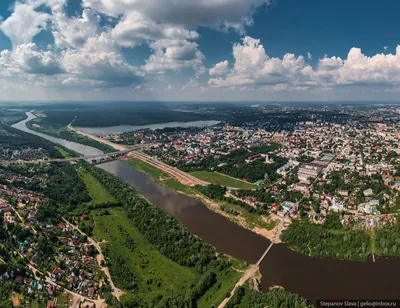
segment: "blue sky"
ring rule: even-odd
[[[314,101],[357,100],[398,100],[400,89],[400,48],[396,51],[400,38],[397,32],[400,22],[396,15],[400,8],[400,2],[392,0],[373,1],[267,0],[112,0],[2,0],[0,4],[0,15],[2,19],[0,26],[0,91],[2,100],[177,100],[194,101],[240,100],[249,101],[262,100],[271,101],[310,100]]]

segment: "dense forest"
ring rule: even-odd
[[[241,207],[250,213],[257,213],[263,215],[267,213],[265,207],[261,207],[255,208],[241,201],[230,197],[226,197],[225,194],[227,188],[219,185],[211,184],[206,186],[196,185],[194,188],[203,194],[208,198],[221,201],[225,201],[231,204],[237,205]],[[222,205],[222,210],[227,212],[232,211]],[[234,215],[234,212],[230,213]]]
[[[365,261],[370,254],[370,238],[364,231],[356,230],[342,230],[342,232],[332,232],[323,226],[306,222],[298,222],[294,221],[283,233],[281,239],[297,251],[312,257],[323,258],[330,258],[354,261]]]
[[[400,257],[400,224],[399,222],[395,224],[390,226],[385,226],[385,228],[379,229],[377,230],[375,240],[375,247],[377,255],[386,256],[391,256]]]
[[[113,108],[95,108],[84,110],[86,109],[54,110],[45,110],[44,112],[47,116],[45,122],[52,125],[57,124],[67,126],[75,117],[74,126],[81,127],[103,127],[121,125],[142,125],[171,122],[184,122],[210,119],[207,115],[188,112],[183,112],[170,109],[164,107],[156,108],[152,108],[141,106],[132,106],[123,105]]]
[[[249,182],[253,183],[259,180],[264,180],[266,175],[268,175],[268,181],[275,181],[279,176],[276,172],[277,169],[287,163],[287,159],[270,153],[269,156],[274,162],[270,164],[265,164],[262,158],[249,163],[244,162],[248,157],[257,154],[265,154],[277,149],[278,145],[274,144],[271,145],[253,149],[251,152],[244,149],[237,150],[227,155],[223,155],[217,159],[214,157],[207,158],[192,164],[182,163],[177,165],[177,167],[184,171],[205,170],[211,171],[216,170],[232,177],[245,180]],[[222,163],[226,165],[218,167]]]
[[[179,222],[171,215],[159,208],[150,204],[134,190],[134,188],[124,182],[120,179],[101,169],[85,165],[88,171],[103,184],[103,185],[124,207],[127,211],[129,217],[144,237],[160,251],[164,255],[181,265],[195,267],[198,272],[205,273],[211,260],[215,259],[215,251],[213,247],[204,243],[198,238],[192,234]]]
[[[7,148],[11,150],[20,150],[24,148],[28,148],[36,149],[40,148],[44,149],[46,154],[51,158],[63,158],[62,154],[55,148],[54,144],[40,137],[24,132],[1,123],[0,124],[0,145],[2,149]]]
[[[24,111],[22,110],[9,109],[5,108],[6,109],[0,109],[0,122],[7,125],[11,126],[11,125],[23,120],[26,118],[26,115]]]
[[[234,295],[225,307],[229,308],[250,307],[254,308],[275,307],[283,307],[298,308],[313,307],[308,304],[307,300],[297,295],[288,292],[281,288],[272,288],[267,292],[258,292],[254,291],[242,286],[237,289]]]

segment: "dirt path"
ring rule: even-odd
[[[119,299],[123,294],[124,296],[125,292],[115,286],[110,273],[108,267],[104,266],[103,267],[101,263],[106,264],[106,261],[104,255],[103,255],[101,247],[97,242],[82,231],[76,226],[71,223],[64,218],[61,219],[65,220],[63,221],[69,225],[84,236],[86,236],[88,241],[97,249],[99,253],[97,256],[97,260],[98,264],[103,272],[105,273],[109,281],[111,288],[113,296],[117,297]]]
[[[231,292],[229,297],[225,298],[218,307],[219,308],[223,308],[230,300],[233,296],[237,288],[241,286],[247,281],[252,278],[256,276],[257,271],[259,270],[259,266],[255,265],[253,265],[247,270],[246,270],[244,274],[235,285]]]
[[[73,308],[78,307],[80,302],[85,300],[94,303],[96,307],[103,308],[101,307],[106,307],[105,300],[103,299],[94,300],[82,295],[67,289],[63,287],[52,281],[50,277],[46,276],[36,268],[30,264],[27,266],[31,269],[35,276],[38,272],[39,273],[43,276],[45,276],[45,279],[46,283],[50,284],[59,289],[60,289],[69,294],[73,297],[73,302],[71,307]]]

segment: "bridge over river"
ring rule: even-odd
[[[119,151],[108,153],[92,155],[75,157],[71,158],[55,159],[48,159],[28,160],[30,161],[24,160],[0,160],[0,164],[22,164],[29,163],[38,164],[42,163],[61,162],[68,162],[84,160],[88,161],[97,162],[102,162],[109,161],[110,158],[114,159],[115,157],[126,155],[132,151],[136,151],[140,149],[139,147],[131,147],[133,148],[126,149]]]
[[[110,172],[135,188],[150,202],[166,211],[180,221],[191,232],[221,252],[251,264],[253,272],[249,272],[249,276],[259,270],[262,275],[261,284],[261,289],[265,291],[274,286],[281,286],[290,292],[302,295],[315,304],[318,299],[350,299],[354,298],[365,299],[399,299],[398,277],[400,276],[400,258],[388,258],[378,257],[375,263],[370,260],[366,262],[352,262],[337,260],[313,258],[296,252],[290,249],[285,245],[277,242],[274,237],[274,244],[265,238],[230,221],[224,217],[210,210],[200,201],[168,189],[155,181],[150,175],[140,172],[124,161],[116,160],[102,164],[97,167]],[[64,146],[87,157],[107,155],[97,149],[70,142],[32,131],[26,128],[25,124],[32,116],[28,113],[28,119],[15,124],[14,127]]]

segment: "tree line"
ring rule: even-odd
[[[323,226],[312,223],[294,221],[283,233],[281,239],[296,250],[311,257],[339,259],[353,261],[366,261],[370,253],[370,237],[364,231],[358,230],[342,230],[342,232],[333,232],[327,229]]]
[[[192,234],[174,217],[158,207],[151,204],[141,196],[137,192],[134,188],[120,179],[101,169],[85,164],[86,170],[102,183],[103,186],[121,203],[128,213],[128,216],[133,222],[141,234],[163,254],[172,260],[183,266],[195,267],[198,272],[205,273],[211,260],[215,259],[215,249],[211,246],[204,243],[198,238]]]
[[[305,308],[314,306],[308,304],[306,299],[294,294],[288,292],[281,288],[272,288],[267,292],[259,292],[249,289],[245,287],[241,286],[236,290],[234,295],[225,307],[229,308],[250,307],[254,308],[275,307]]]

